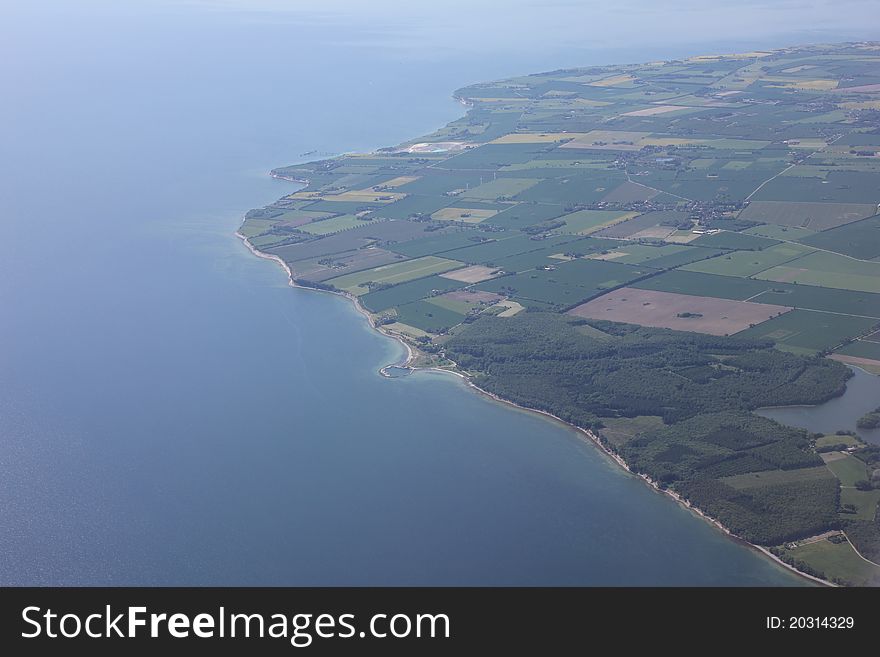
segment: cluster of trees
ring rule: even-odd
[[[880,519],[876,518],[872,521],[862,520],[847,520],[845,528],[846,535],[859,552],[868,559],[876,563],[880,563]]]
[[[837,362],[780,352],[764,341],[697,334],[534,312],[508,318],[482,317],[458,330],[443,346],[446,355],[472,374],[478,386],[520,404],[546,411],[576,425],[601,430],[601,417],[661,416],[666,426],[637,435],[616,449],[634,471],[648,475],[662,487],[670,486],[745,539],[770,546],[838,527],[839,482],[832,478],[790,483],[774,483],[740,492],[720,479],[724,477],[762,471],[781,471],[820,466],[824,463],[812,448],[808,433],[750,413],[759,406],[820,403],[843,392],[851,370]]]
[[[549,313],[530,312],[510,318],[483,317],[466,326],[445,344],[446,353],[464,369],[475,373],[477,384],[510,400],[551,412],[566,420],[586,426],[599,417],[615,416],[660,415],[667,424],[719,410],[751,410],[761,406],[820,403],[842,393],[851,371],[840,363],[779,352],[763,341],[714,336],[599,321],[580,320]],[[714,376],[687,378],[694,367],[725,366]],[[609,335],[607,340],[595,331],[580,330],[584,323]]]
[[[818,455],[809,450],[809,442],[804,431],[780,425],[774,421],[744,412],[724,412],[700,415],[655,431],[643,433],[624,444],[618,451],[635,471],[646,474],[662,485],[669,485],[683,480],[715,478],[771,470],[786,470],[819,466],[824,463]]]
[[[783,483],[745,490],[738,490],[716,479],[697,479],[679,483],[675,488],[682,496],[720,521],[733,532],[751,542],[763,545],[775,545],[823,532],[840,525],[837,513],[839,494],[838,482],[831,478],[806,481]]]
[[[776,547],[770,547],[770,552],[785,563],[790,565],[799,571],[817,578],[823,579],[827,579],[824,572],[811,566],[805,562],[794,557],[783,549]]]
[[[880,426],[880,406],[873,411],[866,414],[857,420],[857,427],[864,429],[872,429]]]

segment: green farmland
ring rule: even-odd
[[[845,363],[880,372],[880,117],[880,46],[854,43],[632,64],[570,68],[471,85],[454,92],[466,107],[462,117],[435,131],[370,153],[351,154],[278,168],[276,175],[310,182],[263,208],[248,212],[239,232],[253,247],[282,261],[300,285],[347,292],[379,327],[409,342],[417,364],[453,369],[501,398],[549,413],[595,433],[603,446],[662,489],[670,489],[747,541],[772,548],[795,565],[827,578],[860,586],[876,578],[875,567],[860,559],[849,544],[821,538],[842,529],[869,553],[880,532],[875,513],[880,485],[873,473],[880,465],[876,448],[845,436],[821,436],[754,415],[759,407],[822,404],[842,395],[853,372]]]

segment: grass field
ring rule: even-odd
[[[581,259],[561,263],[552,271],[536,270],[494,279],[478,284],[477,288],[511,296],[528,307],[532,301],[540,302],[535,307],[541,307],[541,303],[565,308],[612,288],[622,285],[645,274],[649,270],[610,262]]]
[[[370,291],[364,284],[368,282],[384,283],[393,285],[436,274],[445,272],[462,266],[462,263],[434,256],[427,256],[417,259],[385,265],[372,269],[345,275],[328,280],[328,283],[357,296],[365,294]]]
[[[873,360],[880,360],[880,343],[863,340],[857,340],[836,351],[840,354]]]
[[[426,301],[418,301],[406,304],[397,308],[398,321],[431,333],[454,326],[464,319],[465,315]]]
[[[436,275],[432,275],[396,285],[392,287],[364,294],[359,297],[360,302],[364,307],[373,312],[379,312],[389,308],[420,300],[433,294],[457,289],[462,287],[464,283]]]
[[[701,261],[684,266],[682,270],[730,276],[748,277],[775,266],[795,260],[812,251],[811,248],[794,244],[779,244],[760,251],[738,251],[721,255],[711,259]]]
[[[817,234],[809,235],[799,238],[802,243],[824,249],[862,259],[872,259],[880,256],[880,216],[875,216]]]
[[[701,235],[691,243],[695,246],[702,246],[711,248],[753,250],[765,249],[774,245],[776,241],[763,237],[736,232],[728,231],[723,231],[709,235]]]
[[[513,237],[502,236],[498,239],[447,252],[443,255],[471,264],[482,264],[491,265],[499,259],[536,250],[555,244],[560,244],[573,240],[571,236],[562,236],[558,238],[538,241],[530,239],[527,235],[519,234]]]
[[[412,258],[435,254],[441,254],[447,251],[477,244],[478,237],[470,230],[461,229],[456,232],[446,233],[414,240],[407,242],[392,244],[386,247],[390,250]]]
[[[758,278],[788,283],[794,283],[867,292],[880,293],[880,262],[866,262],[827,252],[815,251],[786,264],[770,268],[754,276]]]
[[[448,293],[431,297],[424,300],[427,302],[464,315],[475,309],[485,309],[502,297],[491,293],[465,289],[467,290],[455,290]]]
[[[807,229],[790,226],[783,226],[771,224],[763,224],[741,231],[745,234],[754,235],[784,241],[797,241],[815,234],[815,232]]]
[[[858,459],[844,452],[830,452],[820,454],[827,467],[840,481],[842,486],[849,487],[854,486],[857,481],[867,479],[868,475],[865,463]]]
[[[587,234],[594,232],[602,228],[625,220],[634,216],[635,213],[620,211],[582,210],[567,215],[563,215],[560,219],[565,221],[565,226],[556,229],[556,232],[564,233]]]
[[[673,255],[696,251],[702,253],[710,253],[709,250],[694,249],[684,245],[667,244],[659,245],[653,245],[633,243],[625,243],[612,252],[619,254],[613,259],[617,262],[627,264],[640,264],[656,260],[661,260]]]
[[[876,206],[871,204],[815,202],[777,201],[753,201],[740,213],[739,218],[758,222],[803,228],[815,231],[823,231],[874,215]]]
[[[315,235],[326,235],[365,225],[370,223],[369,221],[360,219],[354,215],[342,215],[305,224],[299,227],[302,231]]]
[[[851,504],[855,506],[857,510],[856,514],[841,514],[842,517],[853,518],[870,521],[874,520],[877,512],[878,502],[880,502],[880,490],[863,491],[853,488],[846,487],[841,489],[840,501],[841,505],[847,504]]]
[[[436,211],[431,216],[434,220],[449,221],[459,221],[467,223],[479,223],[499,213],[497,210],[481,209],[465,208],[450,206]]]
[[[720,480],[730,486],[739,490],[745,490],[779,484],[827,479],[832,476],[825,467],[816,467],[791,470],[772,470],[724,477]]]
[[[447,278],[465,283],[477,283],[492,278],[497,270],[493,268],[487,267],[480,265],[474,265],[462,268],[441,274],[445,278]]]
[[[686,271],[679,269],[633,284],[639,288],[749,301],[829,312],[880,318],[880,294],[843,290],[805,285],[782,284],[769,281]]]
[[[814,542],[803,544],[791,550],[785,548],[785,553],[808,564],[812,567],[830,577],[834,576],[839,577],[855,585],[865,585],[873,579],[880,577],[880,568],[862,559],[853,549],[849,542],[835,544],[825,539]]]
[[[385,325],[385,328],[414,338],[426,337],[430,337],[429,333],[415,327],[398,322],[395,322]]]
[[[849,446],[858,446],[863,444],[857,437],[846,435],[838,435],[826,435],[816,440],[816,447],[818,448],[828,446],[843,444]]]
[[[779,348],[796,353],[809,354],[834,348],[845,340],[864,333],[878,322],[872,319],[804,310],[794,310],[740,332],[736,336],[773,340]]]
[[[512,197],[532,187],[541,181],[540,179],[520,178],[497,178],[499,179],[489,181],[470,189],[463,193],[462,197],[466,198],[488,200],[495,200],[502,197]]]

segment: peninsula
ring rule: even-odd
[[[853,365],[880,374],[880,43],[849,43],[623,65],[565,69],[465,87],[454,94],[469,111],[440,130],[396,146],[275,169],[271,175],[305,185],[268,206],[248,212],[238,233],[257,254],[280,262],[296,285],[343,294],[353,300],[377,328],[409,345],[408,367],[441,368],[458,373],[487,394],[575,425],[622,465],[738,537],[808,576],[839,585],[880,585],[880,448],[847,434],[823,435],[788,427],[751,412],[766,405],[819,404],[843,393]]]

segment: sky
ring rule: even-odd
[[[874,0],[613,0],[444,0],[437,2],[402,0],[185,0],[188,4],[230,11],[245,11],[255,17],[260,13],[284,11],[290,20],[319,22],[347,19],[362,25],[366,36],[372,31],[394,32],[402,48],[425,32],[448,32],[450,48],[480,52],[530,49],[532,43],[545,45],[546,40],[535,35],[551,31],[560,47],[572,48],[624,50],[670,43],[722,43],[749,38],[757,43],[779,38],[799,37],[811,42],[880,39],[880,2]]]

